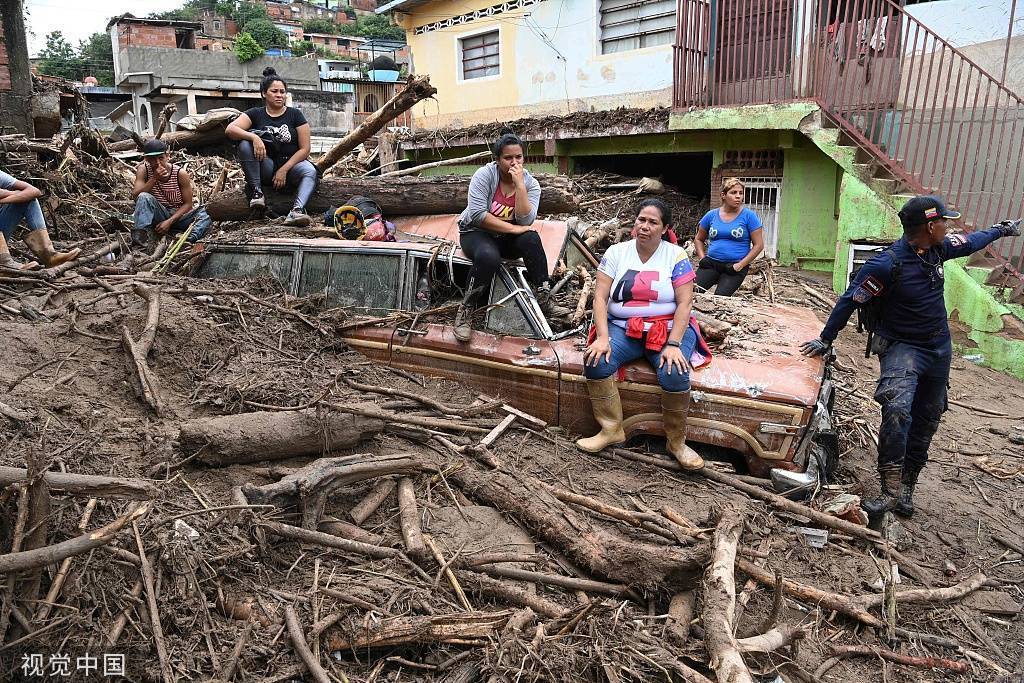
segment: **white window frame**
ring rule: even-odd
[[[762,236],[764,240],[764,255],[768,258],[777,258],[778,252],[778,242],[780,235],[780,224],[783,190],[784,176],[779,177],[761,176],[763,177],[740,176],[739,180],[743,183],[745,191],[744,205],[753,204],[760,206],[762,204],[749,201],[754,198],[749,195],[756,194],[760,190],[763,196],[769,191],[775,191],[775,201],[773,205],[769,205],[768,210],[755,211],[762,222]]]
[[[459,34],[454,37],[454,47],[456,58],[456,83],[481,83],[500,79],[503,74],[504,59],[502,53],[502,30],[500,24],[493,24],[486,27]],[[466,79],[463,72],[463,58],[462,41],[490,33],[498,33],[498,74]]]
[[[675,41],[675,24],[677,21],[676,14],[678,11],[678,5],[673,14],[673,25],[672,29],[665,32],[671,33],[672,39],[667,43],[651,46],[644,46],[616,52],[604,52],[604,42],[602,38],[602,13],[600,8],[601,0],[596,0],[597,5],[594,20],[595,39],[594,46],[594,53],[596,57],[603,57],[607,58],[625,54],[634,54],[640,52],[671,49]]]

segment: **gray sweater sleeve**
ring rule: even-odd
[[[538,181],[531,175],[527,174],[525,180],[526,187],[530,206],[530,212],[522,216],[516,216],[515,223],[521,226],[528,226],[535,222],[537,217],[541,191]]]
[[[490,164],[482,167],[474,173],[469,184],[467,208],[464,215],[468,224],[475,227],[480,227],[483,219],[490,209],[490,202],[495,190],[495,186],[492,177],[497,175]]]

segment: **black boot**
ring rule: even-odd
[[[905,466],[902,475],[897,504],[893,509],[894,513],[902,516],[909,517],[913,516],[914,510],[913,495],[921,468],[910,468]]]
[[[879,469],[879,473],[881,493],[877,498],[862,500],[861,507],[868,515],[869,520],[868,527],[877,530],[881,526],[885,513],[894,510],[899,501],[899,492],[902,471],[902,467],[887,467]]]

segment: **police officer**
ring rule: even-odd
[[[970,255],[1001,237],[1020,235],[1019,222],[1006,221],[983,231],[947,235],[947,219],[960,219],[960,214],[947,208],[939,197],[917,196],[908,201],[898,213],[905,233],[892,246],[864,264],[831,313],[819,337],[800,346],[804,356],[819,356],[826,353],[857,307],[874,306],[879,316],[870,350],[879,355],[880,375],[874,398],[881,406],[882,418],[878,442],[878,467],[882,494],[861,504],[876,524],[888,510],[908,517],[913,514],[913,493],[919,474],[927,461],[929,445],[947,406],[947,386],[952,355],[952,348],[944,297],[944,261]]]

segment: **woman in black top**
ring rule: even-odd
[[[308,159],[310,152],[310,127],[301,111],[287,105],[287,85],[272,67],[264,69],[260,90],[265,102],[265,106],[249,109],[228,125],[226,132],[229,138],[239,141],[239,157],[245,176],[251,209],[264,209],[266,204],[262,188],[262,181],[272,181],[274,188],[279,190],[287,186],[297,186],[293,207],[285,221],[285,225],[308,226],[312,221],[305,211],[305,207],[317,184],[318,176],[316,168]]]

